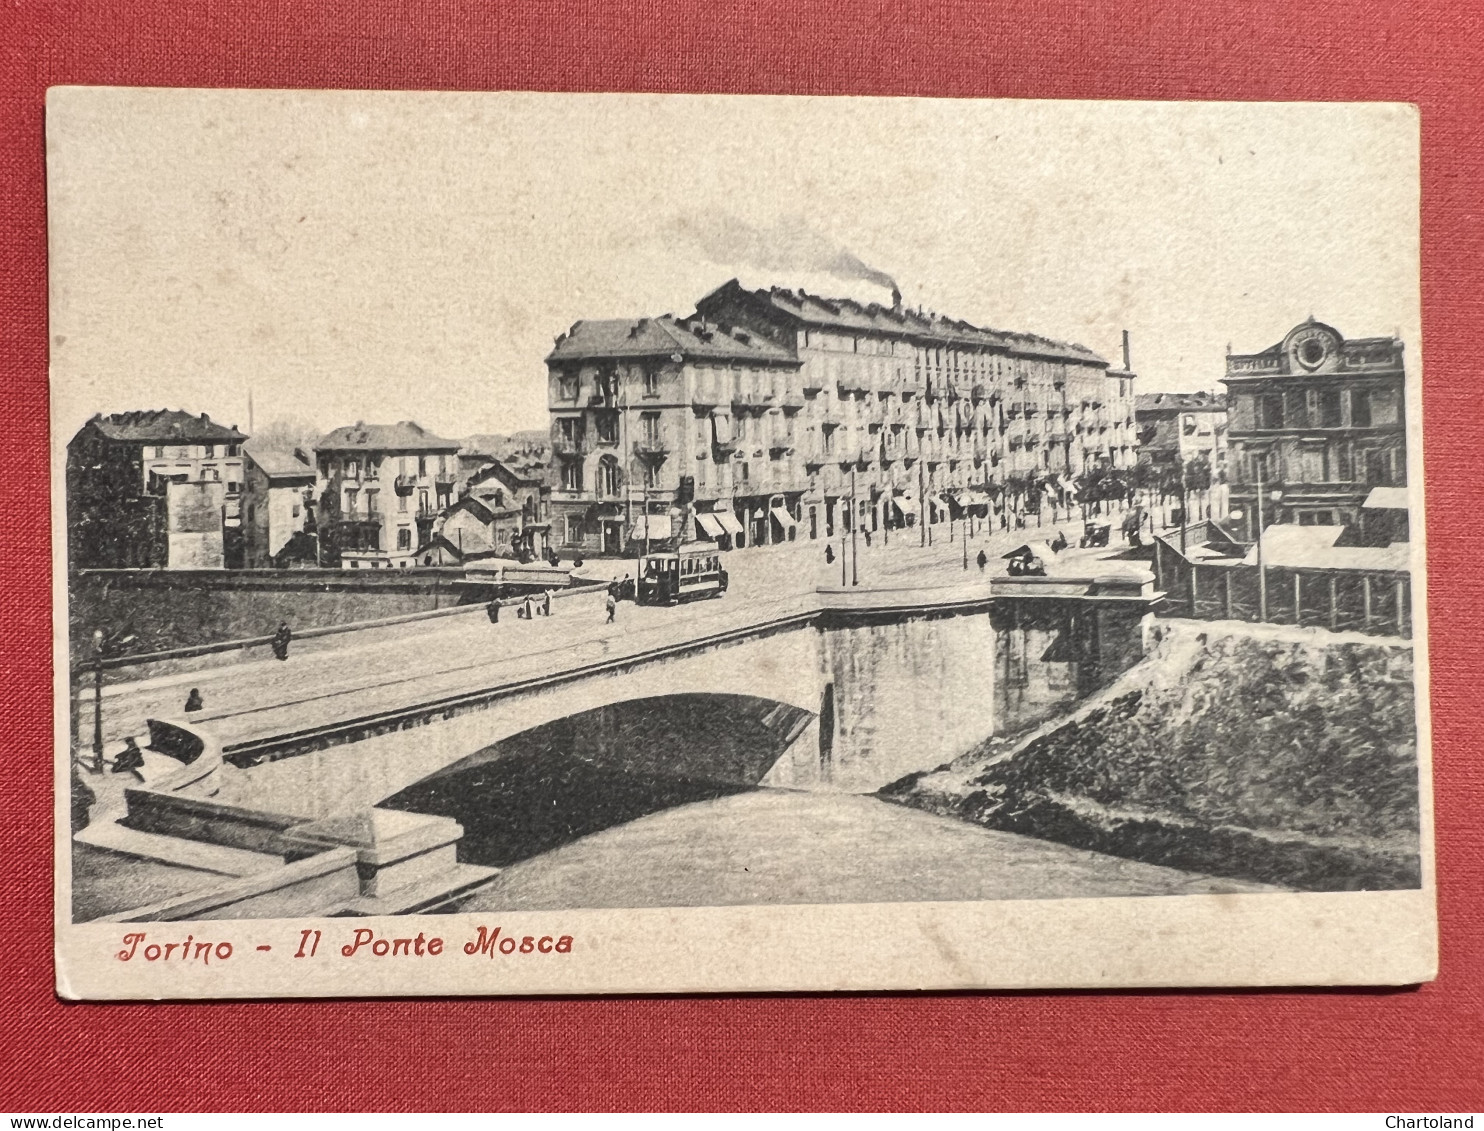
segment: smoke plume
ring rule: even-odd
[[[688,245],[712,263],[729,268],[748,268],[779,274],[806,272],[831,276],[846,281],[864,281],[890,290],[896,298],[900,294],[892,276],[873,267],[798,216],[787,216],[766,227],[757,227],[729,213],[680,214],[671,221],[669,234],[680,244]]]

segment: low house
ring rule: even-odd
[[[68,443],[66,477],[69,564],[71,568],[148,568],[201,569],[240,564],[240,494],[242,483],[241,443],[248,437],[231,427],[180,410],[147,410],[92,417]]]
[[[245,451],[242,514],[248,568],[267,568],[289,562],[278,560],[292,541],[297,549],[285,557],[304,557],[304,539],[294,539],[310,526],[316,473],[311,457],[302,450],[255,450],[249,447]]]
[[[458,504],[448,512],[439,532],[455,546],[459,537],[466,538],[465,546],[481,540],[489,540],[495,552],[524,561],[546,556],[549,547],[550,515],[549,488],[542,477],[527,476],[511,469],[501,461],[493,459],[469,477],[460,504],[469,502],[477,505],[460,509]],[[473,528],[482,523],[484,533],[477,533]]]

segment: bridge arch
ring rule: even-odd
[[[240,800],[258,809],[317,819],[370,807],[458,762],[521,733],[587,713],[624,704],[686,696],[740,697],[769,701],[813,717],[819,705],[820,661],[815,632],[792,631],[742,640],[712,648],[517,690],[472,706],[430,711],[413,723],[240,770],[223,801]]]
[[[465,829],[458,854],[465,863],[502,867],[588,835],[665,809],[757,788],[796,742],[813,752],[813,714],[801,708],[752,695],[672,694],[618,702],[544,723],[487,746],[378,801],[380,807],[453,818]]]

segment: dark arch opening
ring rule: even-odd
[[[576,839],[665,809],[754,789],[781,755],[811,721],[809,711],[752,696],[686,694],[629,701],[568,716],[495,743],[380,802],[380,807],[453,817],[465,828],[458,852],[460,861],[500,867],[549,851]]]

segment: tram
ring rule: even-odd
[[[685,601],[722,596],[728,585],[728,575],[722,564],[722,553],[709,543],[691,543],[672,551],[657,552],[641,556],[635,602],[642,605],[672,605]]]

